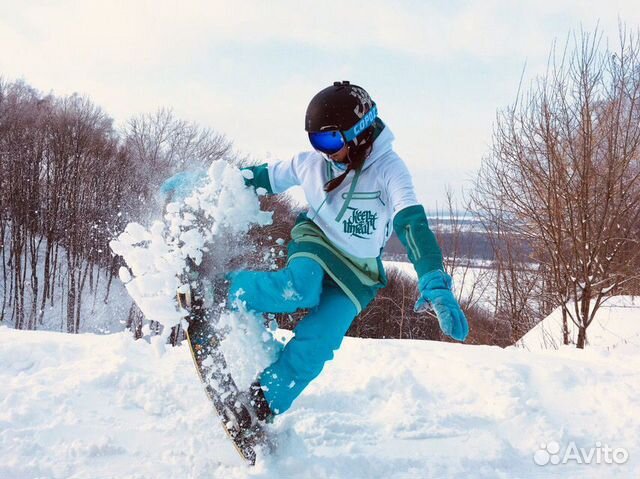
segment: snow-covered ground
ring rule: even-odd
[[[595,346],[607,349],[615,349],[621,345],[629,343],[636,347],[640,350],[640,298],[629,296],[615,296],[605,301],[597,311],[594,319],[587,329],[587,347]],[[562,344],[562,315],[561,308],[557,307],[549,316],[539,323],[518,341],[518,345],[529,350],[558,349]],[[572,321],[568,318],[568,329],[570,333],[570,341],[575,345],[578,335],[578,329]]]
[[[71,478],[314,478],[526,478],[557,477],[570,478],[637,477],[640,472],[640,391],[639,346],[627,342],[609,352],[595,347],[582,352],[571,348],[542,352],[424,341],[346,339],[333,360],[286,414],[278,418],[271,428],[280,445],[273,456],[260,455],[254,469],[243,464],[224,434],[200,384],[186,347],[169,348],[163,353],[143,340],[135,341],[126,333],[103,335],[18,331],[4,327],[0,329],[0,479]],[[590,464],[536,464],[563,458],[568,447],[594,451]],[[625,464],[604,464],[605,446],[617,450],[618,460],[629,454]],[[550,455],[558,445],[559,455]]]

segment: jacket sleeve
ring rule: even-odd
[[[407,251],[410,260],[413,264],[419,278],[423,276],[424,274],[434,270],[444,270],[441,250],[434,234],[429,227],[426,215],[423,206],[419,205],[414,205],[403,209],[396,214],[393,221],[393,226],[394,230]]]
[[[386,182],[386,187],[388,195],[394,215],[403,209],[419,204],[416,196],[411,174],[402,159],[395,154],[386,160],[383,169]]]
[[[434,234],[429,227],[424,208],[418,203],[410,172],[400,157],[393,155],[385,164],[386,185],[393,212],[393,228],[405,248],[412,263],[419,277],[428,272],[435,270],[443,270],[442,254]]]

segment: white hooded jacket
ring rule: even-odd
[[[386,125],[373,144],[372,151],[365,161],[361,172],[351,171],[340,186],[327,194],[323,188],[325,183],[342,172],[316,151],[299,153],[289,160],[280,161],[269,165],[268,174],[273,193],[280,193],[296,185],[302,186],[309,206],[308,216],[338,248],[358,258],[377,258],[391,235],[394,215],[403,209],[418,204],[410,174],[404,162],[392,149],[393,134]]]

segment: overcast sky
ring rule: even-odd
[[[599,22],[601,32],[613,42],[617,37],[619,18],[635,30],[640,24],[638,1],[531,0],[449,1],[244,1],[26,1],[0,0],[0,75],[9,81],[21,78],[42,91],[65,95],[75,92],[88,95],[120,124],[134,114],[153,112],[160,106],[172,107],[178,116],[226,134],[238,150],[269,162],[310,148],[304,129],[304,111],[313,94],[336,80],[349,80],[366,88],[378,105],[380,116],[396,134],[396,148],[411,169],[420,199],[429,210],[442,203],[446,184],[457,193],[474,175],[491,144],[491,132],[496,110],[513,103],[525,63],[525,81],[543,72],[553,39],[564,42],[569,32],[581,28],[592,31]]]

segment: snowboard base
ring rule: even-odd
[[[223,429],[233,443],[240,456],[250,464],[254,466],[256,458],[256,449],[263,446],[273,448],[263,427],[258,421],[248,426],[240,424],[238,416],[238,410],[241,406],[242,396],[233,379],[227,371],[226,361],[219,348],[221,333],[215,329],[215,325],[224,307],[217,304],[210,308],[205,307],[202,295],[197,295],[192,288],[186,293],[178,293],[178,304],[190,313],[187,319],[189,326],[186,332],[186,337],[196,369],[208,396],[220,418]]]

